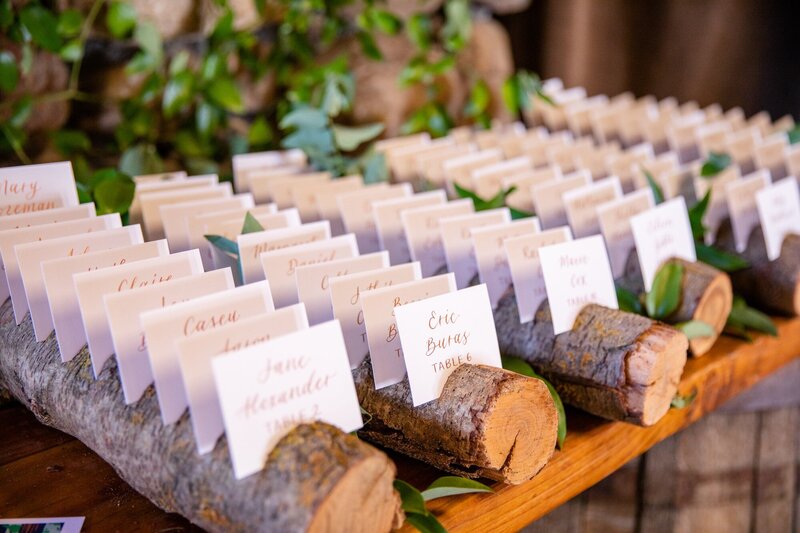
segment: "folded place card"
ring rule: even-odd
[[[480,197],[488,199],[493,197],[500,192],[503,186],[504,177],[528,170],[533,170],[533,165],[531,159],[525,156],[521,156],[481,167],[473,171],[471,175],[472,185],[471,189]]]
[[[254,170],[290,165],[295,166],[304,166],[307,159],[304,152],[299,149],[258,152],[244,154],[234,155],[232,159],[232,169],[234,177],[234,184],[237,192],[245,192],[249,190],[248,174]]]
[[[749,237],[754,228],[759,225],[759,215],[756,200],[756,193],[770,185],[771,178],[768,170],[762,169],[740,179],[726,184],[725,191],[727,206],[735,242],[736,250],[740,253],[744,252],[747,247]]]
[[[334,318],[329,286],[330,280],[336,277],[390,267],[388,252],[382,251],[351,258],[338,260],[322,264],[297,267],[295,274],[299,301],[305,304],[310,325],[315,325],[330,320]]]
[[[362,295],[362,307],[364,323],[366,329],[375,388],[380,389],[401,382],[406,374],[402,348],[395,318],[395,308],[411,303],[457,290],[454,274],[449,273],[442,275],[409,282],[367,292]]]
[[[152,258],[165,256],[170,253],[165,239],[76,256],[44,262],[41,267],[49,305],[61,357],[64,362],[71,360],[88,341],[84,330],[78,298],[72,275],[84,272],[90,272]]]
[[[502,181],[502,186],[505,191],[514,186],[514,190],[506,196],[506,206],[526,212],[533,212],[534,209],[531,191],[534,185],[538,185],[549,181],[561,179],[563,177],[561,169],[555,165],[551,167],[533,169],[512,174],[506,177]]]
[[[321,220],[318,207],[318,197],[326,195],[331,196],[335,200],[335,195],[360,189],[364,187],[363,177],[358,175],[345,176],[322,182],[312,181],[301,181],[293,184],[290,192],[291,196],[290,204],[297,208],[303,222],[310,222]],[[334,229],[332,220],[332,235],[341,235],[341,224]]]
[[[307,168],[291,165],[264,169],[255,169],[249,172],[247,178],[249,185],[248,192],[252,194],[256,202],[260,203],[272,201],[271,184],[277,180],[284,180],[290,177],[296,176],[311,171]]]
[[[766,244],[768,258],[773,261],[780,256],[784,238],[790,234],[800,234],[800,194],[798,194],[798,184],[795,177],[790,176],[772,184],[756,193],[756,200],[760,221]]]
[[[272,312],[264,313],[179,340],[176,344],[182,379],[186,394],[193,430],[200,454],[212,452],[218,439],[225,431],[219,397],[213,376],[211,362],[214,357],[223,353],[236,352],[309,327],[304,307],[301,303]]]
[[[142,223],[142,209],[140,199],[142,195],[159,192],[163,193],[173,191],[203,188],[216,186],[219,182],[217,174],[211,174],[209,175],[195,176],[190,178],[177,180],[172,180],[160,182],[154,182],[137,184],[134,193],[134,197],[128,211],[130,223]]]
[[[187,302],[178,303],[168,308],[148,311],[139,316],[147,345],[147,352],[154,381],[163,422],[169,424],[177,421],[187,406],[186,396],[180,372],[176,342],[182,339],[274,310],[268,283],[264,281],[197,298]]]
[[[679,258],[694,262],[696,258],[696,252],[684,197],[679,197],[672,200],[667,201],[651,209],[633,216],[630,221],[646,291],[650,291],[655,276],[658,270],[665,261],[674,258]]]
[[[269,180],[266,184],[266,189],[270,201],[276,203],[279,209],[284,209],[293,206],[292,200],[294,188],[298,186],[321,186],[331,181],[333,175],[329,172],[314,172],[312,173],[303,173]]]
[[[321,221],[298,226],[257,232],[240,235],[236,238],[239,250],[239,256],[244,284],[265,279],[264,272],[259,259],[261,253],[285,249],[297,245],[330,239],[330,224],[326,221]]]
[[[142,210],[142,223],[147,239],[151,240],[165,238],[163,223],[160,208],[166,205],[213,199],[218,199],[233,196],[232,187],[228,181],[217,185],[180,190],[174,190],[163,192],[154,192],[143,194],[139,197]]]
[[[784,155],[788,142],[786,134],[778,134],[767,137],[757,144],[754,151],[754,156],[756,167],[760,169],[769,169],[773,179],[780,179],[786,176],[786,170],[784,162]]]
[[[486,286],[482,284],[403,305],[395,309],[395,317],[399,333],[414,406],[422,405],[438,398],[449,375],[461,364],[478,364],[501,367],[500,355],[492,311]]]
[[[598,235],[539,248],[539,259],[545,283],[554,331],[556,335],[572,329],[575,320],[582,308],[589,304],[597,304],[614,309],[618,308],[617,296],[605,246],[602,236]]]
[[[367,186],[362,189],[337,195],[336,199],[340,217],[347,232],[356,234],[361,253],[368,253],[379,251],[380,247],[371,204],[378,201],[411,196],[413,192],[411,185],[407,183],[388,186],[384,184]]]
[[[61,207],[78,205],[78,197],[71,162],[57,162],[0,168],[0,218],[7,216],[17,215]]]
[[[187,178],[187,173],[184,171],[173,171],[171,172],[157,173],[153,174],[137,175],[132,178],[134,182],[137,186],[144,184],[165,182],[182,181]]]
[[[618,177],[611,176],[582,187],[570,190],[563,194],[563,199],[568,221],[574,235],[579,238],[600,233],[600,227],[597,209],[601,204],[622,197],[622,188]]]
[[[96,271],[74,274],[73,281],[78,298],[83,326],[87,341],[95,378],[99,375],[105,363],[113,354],[114,346],[103,302],[105,294],[126,292],[149,286],[168,282],[175,279],[186,277],[203,272],[201,261],[197,249],[165,256],[142,260]]]
[[[635,249],[635,244],[630,222],[631,217],[650,209],[655,205],[652,191],[649,187],[629,193],[623,197],[598,205],[597,210],[601,231],[606,243],[613,275],[616,280],[624,274],[627,261],[630,254]]]
[[[313,201],[316,211],[316,216],[311,220],[330,220],[332,235],[340,235],[346,233],[346,231],[337,200],[338,196],[356,191],[365,188],[363,182],[357,186],[352,182],[347,179],[335,180],[326,185],[324,189],[313,191]],[[388,183],[383,182],[369,185],[369,188],[389,188]]]
[[[248,194],[243,194],[225,198],[214,198],[206,200],[191,201],[165,205],[159,208],[165,235],[173,252],[184,251],[190,249],[188,230],[188,217],[200,213],[209,213],[222,210],[248,207],[251,208],[255,205],[252,196]]]
[[[389,252],[391,264],[395,265],[411,261],[411,257],[408,244],[405,236],[401,214],[404,210],[445,204],[447,200],[445,190],[436,190],[414,194],[413,196],[375,202],[372,205],[375,222],[381,249]]]
[[[492,307],[494,309],[502,296],[511,285],[512,281],[503,241],[508,238],[540,232],[540,228],[537,216],[501,224],[476,228],[471,231],[473,246],[477,263],[479,278],[482,283],[486,284]]]
[[[187,216],[186,221],[189,245],[188,249],[196,248],[200,251],[205,270],[213,269],[213,256],[211,250],[211,245],[205,237],[205,235],[214,233],[206,230],[206,226],[213,226],[218,223],[233,220],[240,220],[243,226],[245,216],[248,212],[255,217],[277,213],[277,207],[273,204],[263,204],[256,207],[227,209],[210,213],[198,213]]]
[[[332,278],[329,282],[331,298],[334,316],[341,324],[351,368],[355,369],[361,363],[368,353],[369,349],[361,304],[361,295],[368,291],[421,279],[420,266],[418,262],[414,262],[396,266]]]
[[[338,260],[351,258],[358,255],[357,243],[354,235],[349,234],[341,236],[263,253],[259,257],[265,277],[269,282],[276,307],[283,307],[298,303],[298,290],[296,282],[296,269],[303,266],[322,264]]]
[[[401,216],[404,232],[412,260],[420,262],[423,277],[427,277],[435,274],[447,265],[444,246],[439,226],[439,221],[449,217],[474,213],[474,205],[472,200],[468,198],[455,200],[445,204],[411,209],[402,212]]]
[[[44,284],[42,264],[47,261],[82,255],[98,251],[102,251],[134,244],[143,243],[140,225],[126,227],[39,241],[16,246],[15,250],[23,282],[25,298],[30,311],[36,340],[41,342],[52,332],[54,327]],[[18,325],[24,317],[21,307],[15,307],[15,316],[18,309],[17,321]]]
[[[584,170],[565,175],[561,180],[544,182],[533,186],[531,192],[534,209],[544,229],[566,225],[568,221],[562,195],[568,191],[588,185],[592,182],[591,174]]]
[[[104,304],[113,342],[115,356],[126,404],[131,404],[139,400],[146,389],[154,381],[148,356],[149,344],[140,320],[142,314],[149,311],[168,308],[177,304],[231,289],[234,285],[230,269],[225,269],[205,273],[201,273],[159,284],[121,293],[109,293],[104,296]],[[227,316],[220,319],[227,320]]]
[[[503,154],[499,149],[493,148],[463,155],[445,160],[442,164],[442,168],[448,187],[452,192],[456,184],[465,189],[471,189],[471,175],[474,170],[495,163],[503,162]]]
[[[444,218],[439,221],[439,226],[447,263],[448,271],[455,273],[457,288],[465,288],[478,273],[478,266],[472,239],[472,229],[503,224],[511,222],[510,210],[506,208],[498,208],[465,215]]]
[[[731,165],[713,177],[705,177],[699,176],[694,178],[694,182],[695,194],[698,201],[702,199],[710,189],[711,191],[710,200],[705,212],[702,222],[706,229],[705,239],[707,244],[711,244],[715,240],[715,235],[720,225],[728,216],[726,197],[726,188],[728,184],[739,180],[741,176],[739,168],[735,165]]]
[[[548,246],[573,240],[569,227],[565,226],[536,233],[510,238],[503,240],[516,298],[520,323],[526,323],[532,321],[542,302],[547,298],[547,294],[539,256],[539,249]]]
[[[229,448],[236,478],[241,479],[262,469],[270,452],[283,437],[299,424],[322,421],[336,426],[345,432],[355,431],[363,425],[361,414],[342,336],[338,321],[332,321],[286,335],[238,352],[218,356],[212,360],[212,369],[219,396]]]

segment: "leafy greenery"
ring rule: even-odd
[[[685,395],[681,395],[677,394],[671,401],[670,407],[678,409],[682,409],[687,407],[692,404],[697,394],[697,390],[693,390],[691,394]]]
[[[491,488],[477,481],[454,476],[443,476],[431,483],[428,488],[421,492],[411,485],[397,478],[394,482],[394,487],[401,497],[402,508],[406,515],[406,520],[422,533],[446,533],[446,531],[436,518],[426,507],[426,502],[438,498],[471,493],[494,493]]]
[[[711,152],[708,157],[701,166],[700,175],[702,177],[710,178],[715,176],[731,165],[732,160],[731,156],[725,153]]]
[[[709,337],[716,335],[716,332],[712,326],[705,322],[698,320],[689,320],[691,321],[682,322],[675,325],[675,327],[684,333],[689,340],[697,338]]]
[[[727,319],[725,332],[738,337],[750,340],[749,330],[758,331],[774,336],[778,335],[777,328],[768,315],[748,306],[743,298],[739,295],[735,295],[731,311]]]
[[[467,198],[472,199],[476,211],[482,211],[504,207],[507,207],[506,198],[516,190],[515,185],[504,190],[499,191],[495,196],[489,199],[482,198],[474,192],[454,183],[454,187],[456,192],[460,198]],[[519,219],[532,217],[536,214],[509,207],[509,209],[512,219]]]
[[[643,168],[642,167],[642,171],[653,194],[653,197],[656,205],[663,203],[665,199],[663,191],[650,172]]]
[[[684,272],[683,265],[679,263],[670,261],[661,266],[655,276],[653,282],[651,289],[645,296],[645,306],[648,316],[655,319],[664,319],[670,315],[677,309],[680,304],[681,298],[681,285]]]
[[[800,125],[798,125],[786,133],[790,144],[795,144],[800,142]]]
[[[616,285],[616,292],[619,308],[621,310],[641,315],[645,315],[645,310],[642,304],[640,297],[628,289],[619,285]]]
[[[705,244],[704,239],[705,239],[706,229],[702,221],[710,203],[712,190],[710,187],[702,199],[688,210],[688,214],[691,228],[695,243],[696,256],[698,260],[726,272],[732,272],[746,268],[750,265],[745,259],[738,255],[726,251],[714,246]]]

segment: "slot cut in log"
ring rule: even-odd
[[[708,352],[721,334],[724,328],[733,303],[733,292],[730,277],[724,272],[702,262],[691,262],[680,259],[670,260],[683,266],[680,302],[679,307],[662,321],[671,325],[692,320],[698,320],[706,323],[712,327],[715,333],[713,336],[695,338],[689,341],[689,351],[694,356],[701,356]],[[634,250],[629,256],[623,277],[615,281],[617,284],[638,295],[644,292],[644,284],[637,255]]]
[[[480,365],[463,364],[456,368],[448,378],[438,399],[417,407],[413,406],[408,379],[391,386],[375,390],[368,356],[353,373],[359,400],[362,406],[372,417],[359,433],[366,439],[418,459],[444,471],[471,478],[484,477],[514,485],[529,480],[546,464],[554,452],[557,438],[558,414],[547,387],[542,381],[499,368]]]
[[[750,234],[745,251],[741,255],[750,263],[750,267],[730,274],[735,291],[742,296],[753,306],[763,310],[786,316],[800,316],[800,235],[793,234],[786,237],[782,244],[780,257],[773,261],[768,260],[765,242],[761,228],[757,226]],[[725,251],[736,253],[735,242],[729,220],[726,220],[718,230],[716,244]]]
[[[576,319],[572,330],[555,336],[548,302],[544,300],[532,322],[520,324],[516,298],[512,287],[501,299],[495,312],[495,323],[501,352],[508,356],[518,357],[530,363],[534,369],[552,383],[564,402],[602,418],[625,421],[644,426],[653,425],[666,413],[675,394],[687,358],[688,340],[683,333],[663,323],[638,315],[593,304],[585,306]]]
[[[301,424],[280,441],[270,454],[262,471],[239,481],[235,480],[224,436],[211,453],[198,456],[188,413],[176,424],[163,426],[152,386],[141,400],[130,406],[125,405],[114,359],[108,362],[95,382],[90,362],[86,349],[68,363],[61,363],[54,337],[36,344],[30,320],[16,327],[10,301],[0,306],[0,385],[31,411],[43,423],[76,437],[109,463],[125,481],[163,510],[179,513],[208,531],[389,531],[402,523],[400,500],[392,485],[396,470],[389,458],[382,452],[326,423]]]

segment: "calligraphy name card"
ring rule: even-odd
[[[739,180],[733,181],[725,185],[725,191],[729,215],[735,242],[736,250],[740,253],[745,251],[750,234],[759,223],[759,215],[756,200],[756,193],[770,185],[771,177],[768,170],[762,169],[751,174]]]
[[[605,203],[598,206],[597,210],[600,227],[606,243],[613,275],[615,279],[623,275],[629,255],[636,248],[630,222],[631,217],[650,209],[655,205],[652,191],[649,187],[629,193],[623,197]]]
[[[450,217],[469,214],[475,211],[472,199],[465,198],[440,205],[417,208],[402,211],[401,216],[404,232],[412,260],[420,262],[423,277],[432,276],[447,265],[442,237],[439,227],[439,220]]]
[[[800,234],[800,194],[798,194],[798,184],[795,177],[790,176],[772,184],[756,193],[756,200],[759,217],[765,240],[768,258],[773,261],[780,256],[784,238],[790,234]]]
[[[0,218],[10,216],[68,206],[78,206],[77,192],[71,162],[57,162],[0,168]]]
[[[344,224],[337,199],[339,195],[350,193],[364,188],[363,179],[359,176],[359,180],[357,183],[349,178],[345,179],[337,179],[325,185],[323,189],[317,189],[313,191],[313,201],[316,211],[316,216],[311,220],[329,220],[331,224],[331,230],[333,235],[340,235],[346,233]],[[388,184],[384,182],[370,185],[369,188],[388,188]]]
[[[162,192],[153,192],[142,194],[139,198],[142,211],[142,222],[146,237],[150,240],[165,238],[163,222],[161,215],[161,207],[166,205],[230,197],[233,194],[231,184],[227,182],[217,185],[179,190],[173,190]]]
[[[190,249],[188,222],[189,217],[198,213],[210,213],[222,210],[240,208],[252,208],[254,204],[252,195],[246,194],[223,198],[214,198],[206,200],[189,201],[165,205],[159,208],[165,235],[173,252],[184,251]]]
[[[245,192],[250,190],[250,185],[248,179],[249,173],[255,170],[272,168],[284,166],[290,166],[301,167],[305,165],[307,160],[304,152],[299,149],[293,149],[289,150],[280,150],[260,152],[256,152],[234,155],[232,159],[232,169],[234,177],[234,184],[237,192]]]
[[[411,196],[413,192],[411,185],[407,183],[389,186],[382,184],[378,186],[372,185],[358,190],[340,194],[336,196],[340,219],[342,220],[345,231],[356,235],[361,253],[372,253],[380,250],[380,245],[373,215],[372,206],[373,202]]]
[[[448,270],[455,274],[456,283],[458,288],[465,288],[478,273],[478,267],[472,240],[472,229],[505,224],[511,221],[510,210],[506,208],[498,208],[459,216],[443,218],[439,222],[442,243],[444,247]]]
[[[321,186],[331,181],[332,177],[331,172],[313,172],[297,174],[291,176],[275,178],[266,182],[266,189],[269,199],[277,205],[279,209],[292,207],[293,190],[297,187],[302,186],[308,187]],[[301,217],[303,213],[301,210]]]
[[[582,187],[570,190],[563,194],[563,200],[569,224],[576,239],[600,233],[600,225],[597,210],[598,206],[622,196],[622,188],[618,177],[612,176]]]
[[[129,223],[142,223],[142,208],[140,199],[142,195],[153,193],[158,193],[175,192],[181,190],[215,187],[219,182],[217,174],[209,174],[211,175],[195,176],[190,178],[164,181],[137,183],[134,193],[134,197],[129,208]]]
[[[531,191],[533,206],[543,228],[546,229],[566,225],[568,221],[566,212],[562,197],[564,193],[590,184],[593,180],[589,171],[584,170],[568,174],[559,180],[543,182],[532,187]]]
[[[303,222],[311,222],[320,220],[318,200],[319,196],[328,196],[333,198],[335,208],[335,195],[364,188],[363,178],[359,175],[341,177],[327,181],[303,181],[294,183],[291,188],[291,204],[298,209]],[[342,235],[341,221],[338,219],[339,225],[336,229],[332,222],[332,235]]]
[[[401,214],[404,210],[445,204],[447,200],[445,191],[440,189],[416,194],[412,196],[376,202],[373,203],[373,213],[381,249],[389,252],[391,264],[395,265],[411,261],[410,250],[405,236]]]

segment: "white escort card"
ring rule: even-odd
[[[122,227],[119,213],[94,217],[16,229],[0,231],[0,257],[2,261],[5,281],[0,278],[0,302],[4,301],[11,294],[15,309],[20,306],[20,314],[27,310],[27,303],[24,296],[24,289],[14,248],[18,245],[77,234],[87,234],[92,232]]]
[[[531,187],[531,192],[534,209],[544,229],[566,225],[568,221],[562,197],[565,192],[591,184],[591,174],[587,171],[579,171],[564,176],[561,180],[544,182]]]
[[[103,302],[105,294],[132,291],[140,288],[167,282],[176,279],[202,273],[202,263],[196,249],[185,252],[143,260],[94,271],[75,274],[73,280],[78,298],[83,326],[87,341],[95,378],[99,375],[105,363],[113,353],[113,342]]]
[[[154,192],[143,194],[139,197],[142,210],[142,222],[145,234],[148,240],[165,238],[163,223],[161,216],[161,207],[166,205],[213,199],[218,199],[232,196],[232,188],[229,181],[218,185],[212,186],[162,192]]]
[[[49,305],[61,357],[64,362],[72,359],[87,342],[84,330],[76,288],[73,282],[73,275],[83,272],[89,272],[168,255],[169,251],[165,239],[76,256],[44,262],[41,267]]]
[[[363,425],[360,409],[348,362],[341,330],[337,321],[331,321],[307,329],[285,335],[238,352],[218,356],[212,360],[214,378],[219,394],[229,448],[236,478],[241,479],[262,469],[269,453],[283,437],[299,424],[321,421],[337,426],[344,432],[355,431]]]
[[[571,330],[575,320],[582,308],[589,304],[597,304],[614,309],[618,308],[617,296],[605,246],[602,236],[598,235],[539,248],[539,259],[543,273],[555,335]]]
[[[277,213],[277,207],[273,204],[265,204],[249,208],[238,208],[208,213],[196,213],[188,216],[186,220],[188,238],[189,242],[188,249],[196,248],[200,250],[205,270],[211,270],[214,266],[213,259],[212,246],[204,236],[214,232],[205,230],[208,225],[213,226],[219,223],[237,219],[244,223],[245,215],[248,213],[257,218],[262,215],[271,215]]]
[[[744,252],[747,247],[749,237],[754,228],[760,224],[756,198],[756,193],[770,185],[771,177],[768,170],[762,169],[743,178],[729,183],[725,187],[725,192],[732,230],[735,242],[736,250],[740,253]]]
[[[211,294],[233,289],[234,285],[230,269],[224,269],[195,275],[127,292],[105,294],[104,305],[113,341],[114,351],[126,404],[131,404],[139,400],[146,389],[154,381],[148,357],[149,344],[140,320],[142,313],[153,310],[162,309]]]
[[[395,309],[395,316],[398,328],[414,406],[422,405],[438,398],[448,377],[459,366],[467,363],[502,367],[492,311],[486,286],[483,284],[404,305]]]
[[[537,217],[512,221],[508,223],[482,227],[471,230],[472,238],[480,282],[486,284],[492,307],[494,309],[502,296],[511,284],[512,280],[503,243],[504,239],[540,232],[540,227]]]
[[[266,188],[270,201],[275,202],[279,209],[284,209],[293,206],[292,200],[295,187],[320,187],[330,182],[333,175],[329,172],[313,172],[311,173],[304,173],[283,177],[279,177],[266,181]]]
[[[178,421],[187,406],[186,396],[180,372],[176,341],[182,339],[274,310],[268,282],[261,282],[205,296],[181,303],[177,303],[168,308],[149,311],[140,315],[140,322],[145,334],[148,355],[163,421],[166,425]]]
[[[515,186],[514,191],[507,195],[506,200],[506,205],[512,208],[527,212],[534,212],[533,202],[531,193],[533,186],[554,180],[558,180],[562,178],[562,172],[560,168],[556,166],[551,167],[541,168],[533,170],[528,170],[510,175],[503,179],[502,184],[503,189],[508,189]]]
[[[247,193],[226,198],[217,198],[206,200],[191,201],[165,205],[159,208],[165,235],[173,252],[184,251],[190,249],[188,222],[190,216],[200,213],[209,213],[222,210],[241,208],[251,208],[255,205],[252,196]]]
[[[624,273],[629,254],[636,248],[630,222],[630,218],[635,215],[651,209],[655,204],[652,191],[649,187],[629,193],[623,197],[600,205],[597,210],[601,231],[606,243],[614,279],[621,277]]]
[[[401,343],[395,319],[395,308],[411,303],[457,290],[454,274],[448,274],[422,279],[367,292],[362,295],[362,303],[363,317],[368,339],[370,360],[376,390],[401,382],[405,378],[406,372]]]
[[[296,271],[299,267],[332,262],[341,259],[348,259],[358,255],[357,243],[354,235],[349,234],[263,253],[259,257],[265,277],[269,282],[275,306],[279,308],[298,303],[298,288],[296,282]]]
[[[164,193],[164,192],[213,187],[219,183],[218,177],[215,173],[209,175],[193,176],[191,178],[158,182],[145,183],[137,184],[134,193],[134,197],[128,211],[130,223],[142,223],[142,210],[140,198],[142,195],[159,192]]]
[[[381,249],[389,252],[391,264],[395,265],[411,261],[411,255],[404,231],[401,214],[404,210],[445,204],[447,200],[445,190],[437,190],[419,193],[412,196],[374,202],[372,208]]]
[[[465,288],[478,273],[478,267],[473,244],[471,230],[478,228],[508,223],[511,219],[510,210],[506,208],[498,208],[465,215],[444,218],[439,221],[439,226],[444,247],[448,270],[455,274],[456,283],[458,288]]]
[[[378,201],[411,196],[413,192],[411,185],[407,183],[390,186],[383,184],[369,186],[358,190],[340,194],[336,196],[339,214],[346,232],[356,234],[361,253],[369,253],[379,251],[380,247],[371,204]]]
[[[525,323],[532,321],[542,302],[547,298],[547,294],[539,256],[539,248],[573,240],[570,228],[565,226],[536,233],[510,238],[503,240],[515,292],[520,322]]]
[[[336,208],[335,195],[360,189],[364,187],[363,177],[358,175],[340,177],[329,181],[317,182],[300,181],[294,184],[291,189],[291,204],[298,209],[303,222],[311,222],[323,219],[319,216],[319,196],[328,196],[333,200],[332,205]],[[333,221],[331,221],[333,235],[342,235],[341,220],[336,220],[339,224],[338,228],[333,228]]]
[[[618,177],[612,176],[582,187],[570,190],[563,194],[563,200],[569,224],[576,239],[600,233],[600,225],[597,210],[599,205],[622,197],[622,188]]]
[[[655,276],[658,270],[665,261],[674,258],[680,258],[692,262],[696,261],[696,252],[684,197],[679,197],[672,200],[667,201],[651,209],[631,217],[630,221],[646,291],[650,291]]]
[[[290,149],[292,150],[278,151],[255,152],[244,154],[234,155],[232,159],[232,169],[234,177],[234,184],[237,192],[245,192],[249,190],[249,173],[255,170],[286,166],[296,166],[301,167],[306,164],[306,157],[304,152],[299,149]]]
[[[770,186],[757,192],[756,197],[757,207],[766,245],[768,258],[774,260],[780,256],[783,240],[788,234],[800,234],[800,195],[798,191],[798,184],[795,177],[790,176],[774,183]]]
[[[57,162],[0,168],[0,217],[16,215],[62,207],[78,205],[78,197],[71,162]]]
[[[304,306],[297,304],[286,308],[240,320],[215,329],[178,340],[176,344],[180,366],[182,380],[186,393],[194,435],[201,455],[212,451],[218,439],[224,432],[224,426],[219,397],[213,376],[211,362],[214,357],[222,353],[235,352],[266,342],[283,335],[309,328]]]
[[[420,262],[423,277],[432,276],[447,265],[443,241],[439,226],[439,220],[449,217],[474,213],[474,203],[470,198],[460,199],[445,204],[412,209],[401,212],[401,217],[405,235],[412,260]]]
[[[503,179],[507,176],[524,171],[534,169],[530,157],[522,156],[478,168],[471,173],[472,185],[472,189],[480,198],[490,199],[499,193],[502,189]]]
[[[64,237],[19,245],[15,247],[16,253],[24,288],[26,301],[30,311],[36,340],[42,341],[54,330],[44,283],[42,265],[46,261],[81,255],[140,243],[144,241],[139,225],[126,227]],[[18,324],[25,316],[20,307],[21,314],[17,317]]]
[[[363,360],[369,352],[369,348],[361,303],[361,295],[369,291],[421,279],[420,266],[418,262],[414,262],[386,268],[331,278],[329,282],[333,313],[336,319],[340,322],[350,363],[351,368],[355,369]]]
[[[265,279],[264,272],[259,258],[262,253],[283,249],[298,245],[329,239],[330,235],[330,225],[326,220],[298,226],[237,235],[237,239],[243,282],[248,283]]]
[[[299,301],[305,304],[310,325],[315,325],[330,320],[334,318],[329,286],[331,278],[373,270],[386,268],[390,266],[388,252],[384,251],[351,258],[338,260],[322,264],[297,267],[295,274]]]

